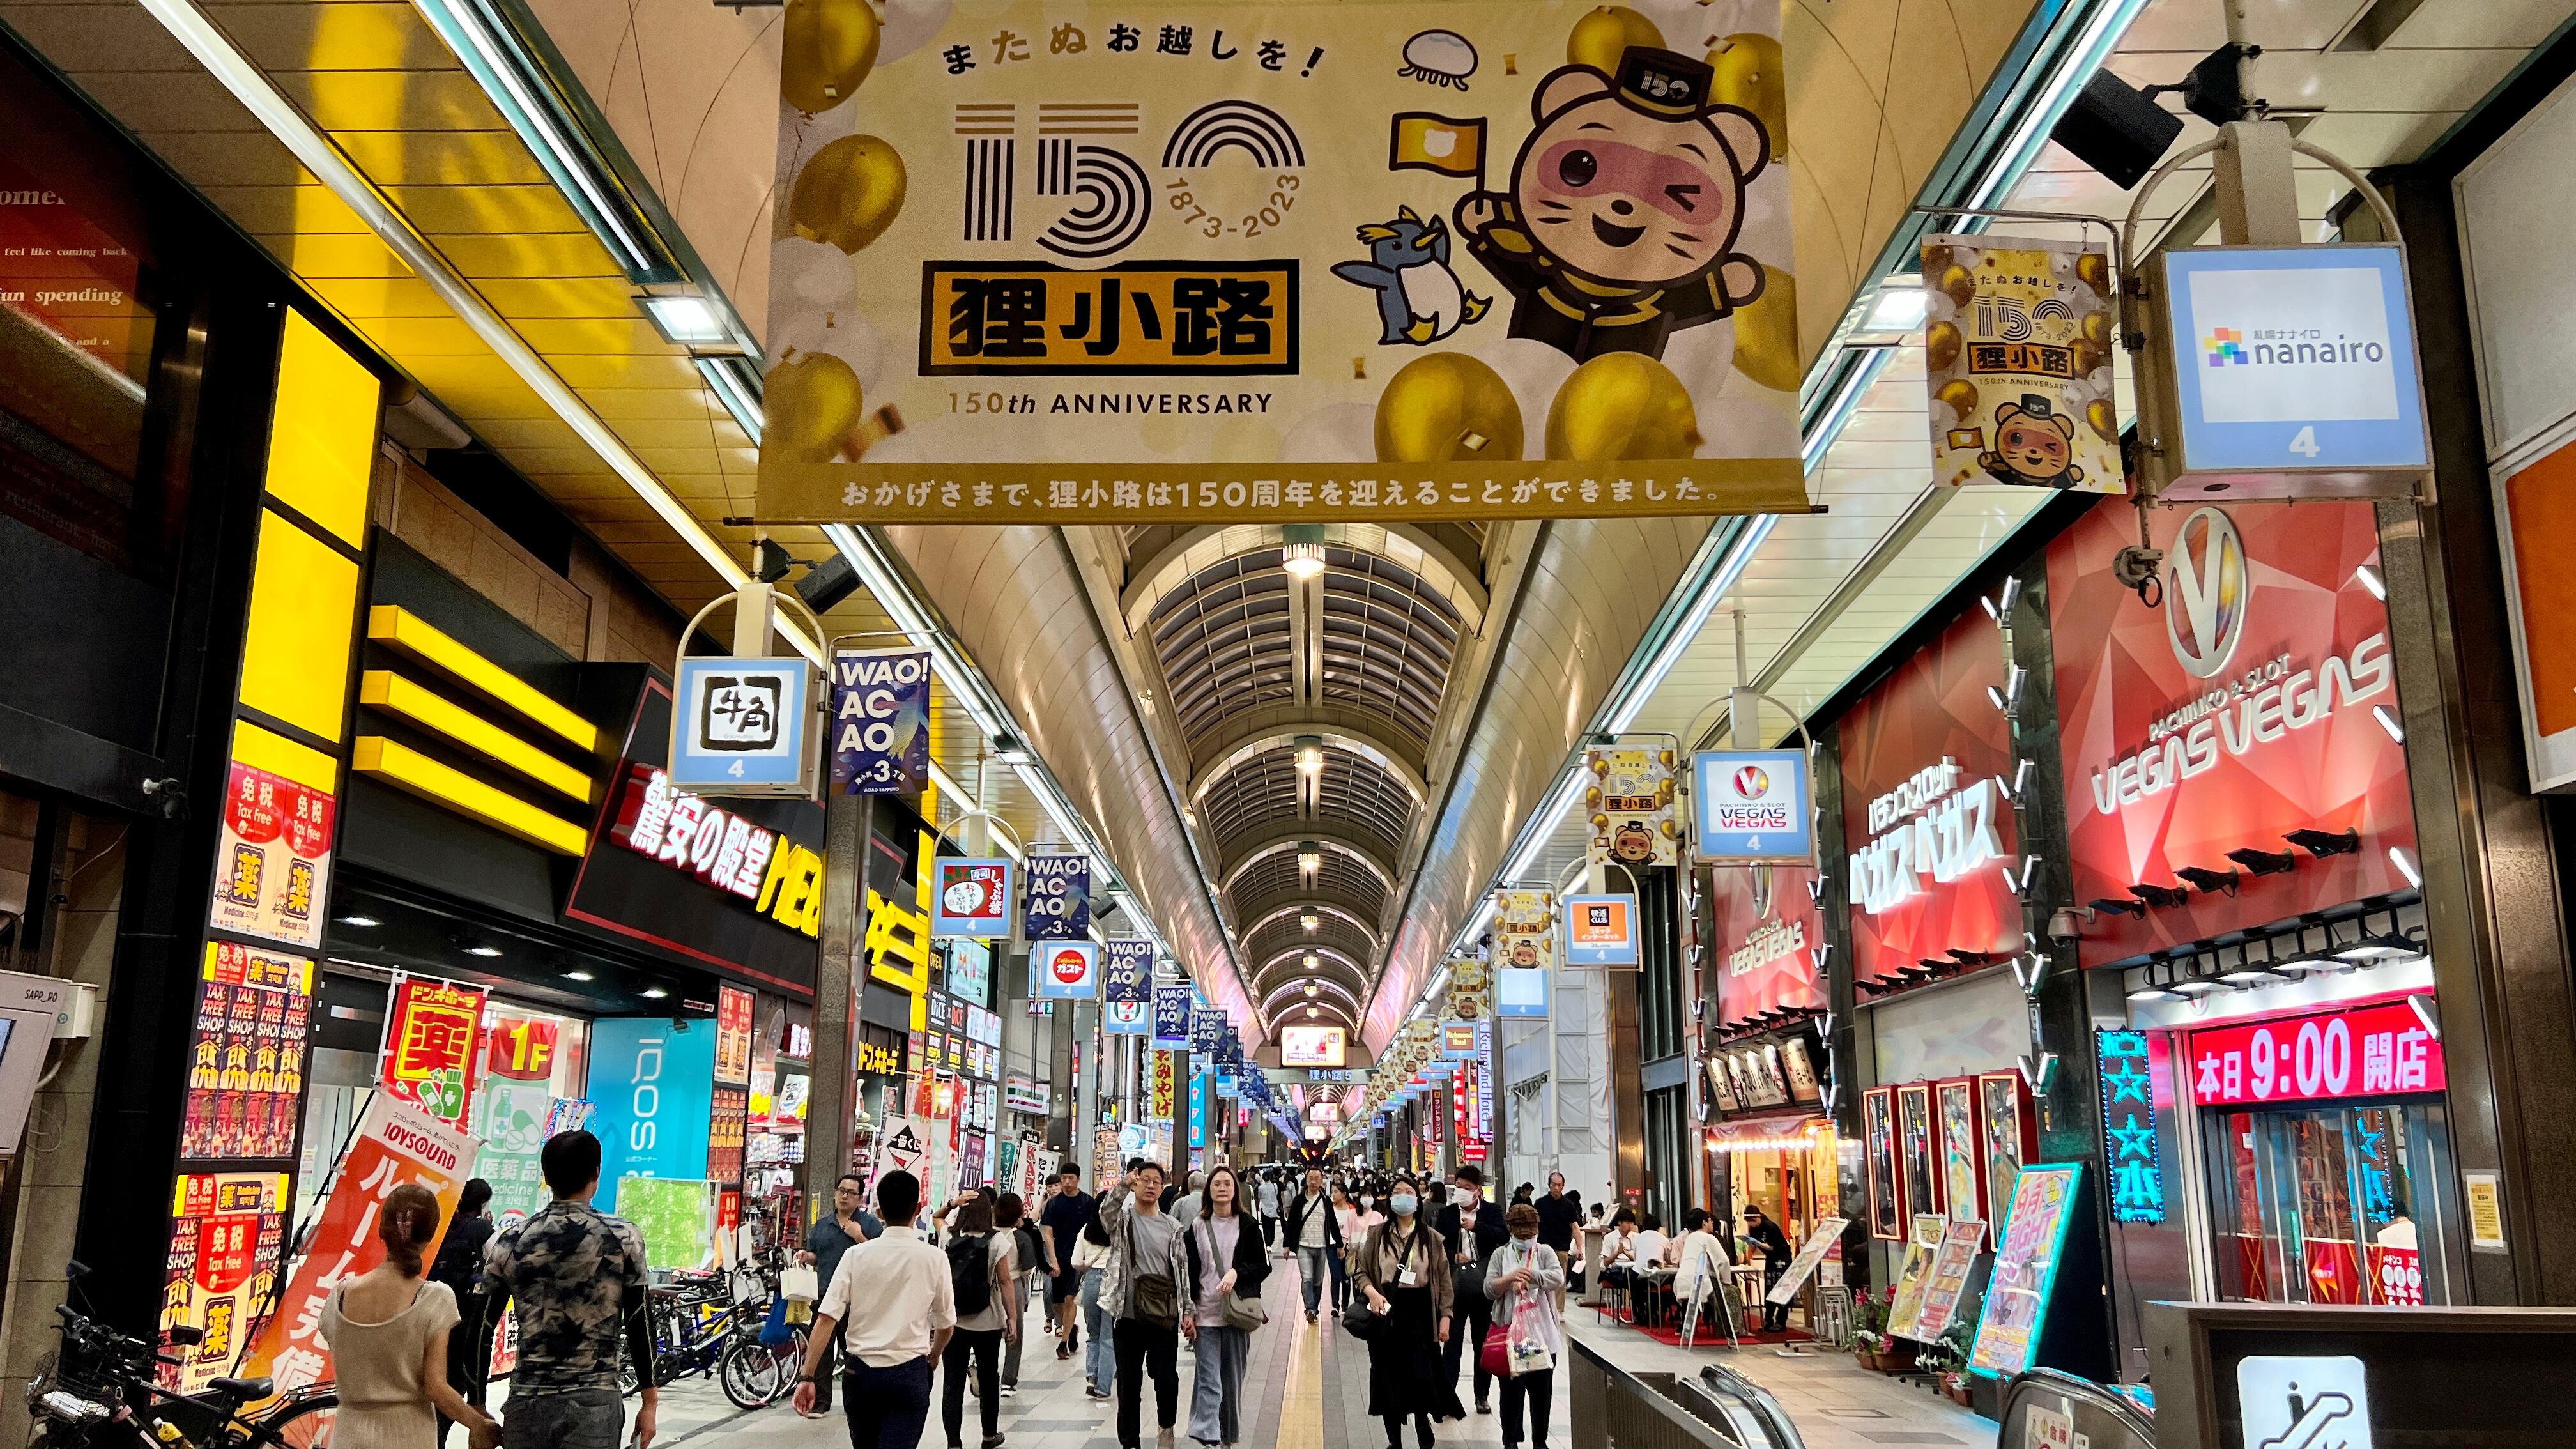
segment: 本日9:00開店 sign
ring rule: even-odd
[[[760,511],[766,521],[921,523],[1375,522],[1804,510],[1780,9],[1761,0],[1516,0],[1224,5],[1078,0],[1037,11],[992,0],[895,6],[881,22],[867,0],[794,0],[785,22]]]

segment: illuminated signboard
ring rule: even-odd
[[[1289,1026],[1281,1028],[1282,1066],[1336,1069],[1343,1067],[1346,1057],[1346,1029],[1339,1026]]]
[[[1753,751],[1703,751],[1694,756],[1694,816],[1697,826],[1697,853],[1702,860],[1795,862],[1811,859],[1814,843],[1807,754],[1799,750],[1757,750]]]
[[[706,885],[752,903],[752,909],[809,937],[819,934],[821,854],[673,786],[666,770],[639,762],[629,765],[619,811],[609,837],[637,854],[697,878]]]
[[[2159,1139],[2161,1124],[2157,1116],[2147,1034],[2135,1031],[2097,1030],[2106,1168],[2109,1174],[2113,1217],[2119,1222],[2162,1223],[2166,1216],[2166,1197],[2161,1170]]]
[[[2228,1106],[2445,1091],[2447,1079],[2441,1043],[2409,1000],[2402,999],[2277,1020],[2223,1026],[2191,1032],[2186,1055],[2191,1100],[2197,1106]]]

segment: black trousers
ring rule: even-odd
[[[1158,1428],[1169,1430],[1176,1421],[1179,1392],[1177,1365],[1178,1328],[1131,1318],[1117,1319],[1113,1339],[1116,1362],[1117,1436],[1122,1449],[1139,1449],[1144,1381],[1150,1372],[1157,1398]],[[1183,1305],[1187,1312],[1195,1305]]]
[[[951,1449],[960,1447],[966,1372],[971,1360],[976,1379],[983,1434],[987,1439],[999,1433],[998,1351],[1003,1338],[1002,1330],[955,1330],[943,1357],[942,1420]]]
[[[856,1360],[848,1360],[843,1388],[844,1403],[852,1449],[917,1449],[930,1404],[932,1364],[926,1356],[887,1368],[875,1368]]]
[[[1430,1415],[1418,1412],[1412,1416],[1415,1422],[1417,1442],[1421,1449],[1434,1449],[1434,1432]],[[1401,1414],[1382,1415],[1388,1438],[1388,1449],[1402,1449],[1402,1433],[1406,1416]]]
[[[467,1403],[479,1409],[486,1406],[486,1387],[497,1321],[491,1311],[491,1299],[483,1292],[457,1294],[460,1321],[450,1330],[447,1354],[447,1376],[450,1384]],[[442,1414],[436,1416],[438,1443],[444,1447],[452,1421]]]
[[[1508,1376],[1503,1377],[1502,1420],[1503,1443],[1508,1446],[1523,1444],[1524,1406],[1526,1402],[1530,1433],[1527,1442],[1542,1449],[1546,1446],[1553,1387],[1553,1368]]]
[[[832,1400],[834,1377],[827,1373],[818,1375],[816,1381],[815,1409],[817,1413],[828,1411]],[[822,1361],[826,1364],[844,1362],[845,1324],[836,1321],[830,1350]]]
[[[1454,1305],[1455,1316],[1445,1354],[1450,1381],[1454,1384],[1460,1370],[1462,1353],[1474,1363],[1474,1401],[1479,1404],[1490,1403],[1490,1387],[1494,1377],[1481,1364],[1481,1346],[1491,1326],[1491,1301],[1479,1291],[1459,1299]]]
[[[1768,1301],[1769,1291],[1781,1281],[1787,1270],[1787,1264],[1782,1262],[1766,1263],[1764,1276],[1765,1294],[1762,1322],[1763,1331],[1767,1333],[1786,1332],[1789,1304],[1775,1304]]]

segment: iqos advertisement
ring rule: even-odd
[[[2050,607],[2075,902],[2096,906],[2080,947],[2087,967],[2290,917],[2306,910],[2414,888],[2419,874],[2374,513],[2369,503],[2309,501],[2170,508],[2149,513],[2151,537],[2164,554],[2160,599],[2142,599],[2113,578],[2112,556],[2137,540],[2137,514],[2125,503],[2104,504],[2054,541],[2048,553]]]
[[[592,1024],[591,1095],[598,1104],[591,1128],[603,1145],[601,1183],[595,1204],[602,1212],[615,1212],[619,1183],[626,1178],[706,1179],[718,1030],[714,1020],[663,1017],[599,1018]]]

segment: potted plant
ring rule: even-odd
[[[1887,1307],[1882,1300],[1864,1290],[1856,1296],[1853,1308],[1853,1345],[1856,1357],[1862,1367],[1877,1370],[1879,1356],[1894,1341],[1885,1331]]]
[[[1971,1393],[1966,1370],[1972,1350],[1974,1327],[1968,1319],[1958,1318],[1950,1323],[1934,1346],[1940,1349],[1944,1360],[1939,1382],[1942,1392],[1961,1407],[1971,1405]]]

